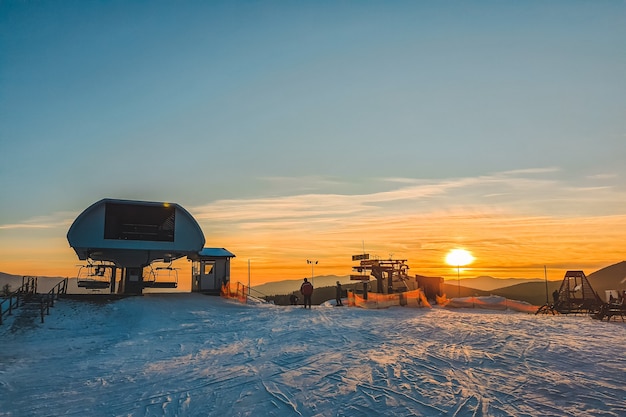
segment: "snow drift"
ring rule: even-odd
[[[454,298],[446,301],[445,306],[451,308],[472,308],[504,311],[505,310],[510,310],[529,313],[536,313],[539,307],[523,301],[508,299],[504,297],[491,295],[492,296],[478,296]]]

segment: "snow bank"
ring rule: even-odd
[[[473,308],[495,310],[510,310],[535,314],[539,307],[530,304],[526,302],[508,299],[504,297],[491,295],[492,296],[469,297],[453,298],[446,302],[445,306],[451,308]]]
[[[348,306],[370,309],[384,309],[397,306],[418,307],[416,308],[426,307],[431,308],[431,306],[421,289],[414,290],[405,292],[388,294],[368,293],[367,299],[362,296],[352,291],[348,291]]]
[[[315,307],[310,310],[266,304],[248,304],[195,294],[128,297],[108,304],[60,300],[42,325],[14,330],[8,325],[0,326],[0,416],[366,416],[394,415],[431,416],[539,416],[626,415],[626,359],[624,355],[626,324],[600,322],[587,317],[539,316],[482,310],[420,309],[393,307],[385,310]]]

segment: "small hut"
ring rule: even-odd
[[[198,292],[219,295],[223,285],[230,282],[230,261],[235,255],[229,251],[223,248],[205,248],[196,254],[188,255],[188,258],[192,260],[192,292]]]

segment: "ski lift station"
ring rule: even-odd
[[[178,288],[178,273],[171,265],[174,260],[186,257],[192,261],[192,291],[219,294],[222,285],[230,281],[230,259],[236,255],[223,248],[204,248],[205,238],[199,225],[189,212],[179,205],[174,203],[103,199],[90,206],[75,219],[67,234],[68,241],[80,260],[88,262],[79,271],[77,286],[87,289],[110,289],[110,293],[129,294],[142,294],[143,288]],[[115,288],[119,276],[119,287]]]

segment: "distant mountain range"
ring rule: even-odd
[[[457,281],[453,279],[444,281],[444,291],[450,298],[459,296],[482,295],[492,294],[518,300],[526,301],[536,305],[543,305],[546,301],[546,295],[559,288],[563,280],[548,281],[548,289],[546,293],[546,284],[544,280],[537,278],[528,279],[518,278],[499,279],[488,276],[460,279],[460,289]],[[626,290],[626,260],[606,267],[587,275],[592,286],[599,296],[604,299],[606,290]],[[252,287],[252,295],[263,296],[283,295],[298,291],[303,280],[299,279],[290,279],[258,285]],[[313,277],[313,283],[316,288],[329,287],[335,286],[337,281],[341,281],[342,285],[355,284],[348,276],[327,275]],[[18,289],[22,281],[22,276],[0,272],[0,287],[9,284],[12,290]],[[40,277],[39,284],[39,292],[47,291],[64,277]]]
[[[295,291],[299,291],[303,279],[292,279],[268,283],[252,287],[252,295],[263,296],[270,296],[280,294],[290,294]],[[325,276],[314,276],[313,283],[316,288],[335,286],[338,280],[343,284],[354,284],[356,281],[350,281],[349,275],[344,276],[329,275]],[[9,274],[0,272],[0,292],[5,284],[9,284],[11,291],[17,290],[22,284],[22,276]],[[65,277],[39,277],[38,284],[38,292],[47,292]],[[70,290],[75,286],[70,278]]]
[[[22,275],[16,275],[0,272],[0,291],[2,291],[3,287],[8,284],[11,292],[20,288],[22,284]],[[37,277],[43,279],[38,279],[37,290],[39,293],[43,293],[47,292],[54,287],[57,283],[66,277]]]
[[[527,279],[523,278],[510,278],[502,279],[489,276],[480,276],[475,278],[469,278],[461,279],[460,282],[461,286],[486,291],[492,291],[498,289],[531,282],[544,282],[544,279],[534,278]],[[451,285],[457,284],[458,286],[457,280],[449,279],[444,282]]]
[[[257,293],[256,296],[268,296],[290,294],[295,291],[299,291],[300,287],[303,282],[302,278],[298,279],[292,279],[266,283],[260,285],[252,286],[252,294]],[[328,275],[326,276],[317,276],[313,277],[313,284],[315,288],[335,286],[338,280],[342,285],[347,284],[354,284],[356,281],[351,281],[348,275],[344,276]]]
[[[540,279],[532,279],[516,278],[500,279],[487,276],[482,276],[474,278],[461,279],[461,286],[484,291],[492,291],[496,289],[508,287],[513,285],[531,282],[544,282]],[[302,279],[290,279],[252,286],[253,290],[265,295],[270,295],[288,294],[299,289],[303,281]],[[343,276],[329,275],[327,276],[318,276],[314,277],[314,286],[318,288],[336,285],[336,281],[340,281],[342,285],[349,284],[355,284],[357,281],[351,281],[349,275]],[[454,286],[458,285],[456,280],[450,280],[445,283]]]
[[[547,282],[547,290],[545,281],[537,280],[528,281],[510,286],[491,290],[482,290],[461,286],[461,297],[473,295],[487,295],[492,294],[502,296],[511,299],[526,301],[535,305],[542,305],[551,300],[551,294],[555,289],[559,289],[562,283],[562,279]],[[608,266],[590,274],[587,277],[592,287],[602,300],[607,302],[605,290],[626,290],[626,260],[618,263]],[[454,285],[454,281],[446,281],[444,292],[450,297],[457,297],[459,291],[458,286]],[[461,280],[461,284],[464,284],[471,279]]]
[[[512,299],[530,302],[535,305],[543,305],[546,301],[546,284],[544,279],[538,278],[511,278],[503,279],[486,276],[475,277],[460,280],[461,288],[460,295],[464,297],[474,295],[498,295]],[[605,296],[605,290],[616,289],[626,289],[626,261],[622,261],[587,275],[593,288],[603,300]],[[301,278],[268,283],[252,287],[253,292],[257,291],[265,295],[289,294],[299,289],[302,282]],[[316,288],[328,286],[334,286],[338,279],[343,285],[356,283],[350,280],[348,276],[331,276],[314,277],[314,283]],[[451,298],[459,295],[459,287],[456,280],[452,279],[444,281],[444,292]],[[548,281],[548,299],[553,291],[561,287],[562,279]]]
[[[616,264],[606,267],[588,275],[591,284],[594,290],[602,297],[605,290],[626,289],[626,261],[623,261]]]

